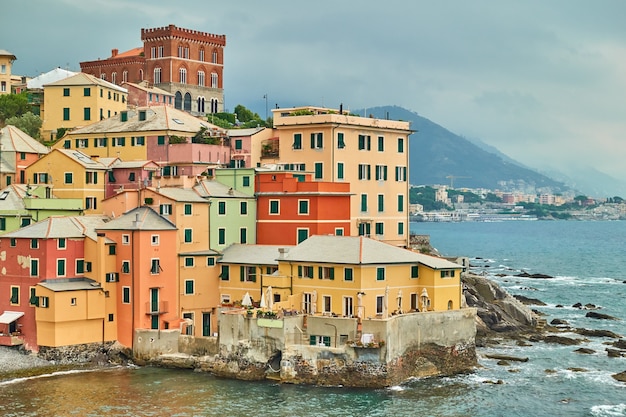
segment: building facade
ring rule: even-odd
[[[108,59],[80,62],[81,71],[120,85],[124,82],[139,83],[143,81],[168,92],[174,96],[174,106],[178,109],[199,114],[215,113],[223,111],[224,105],[223,87],[225,35],[218,35],[169,25],[165,27],[142,29],[140,34],[144,46],[122,53],[115,48]]]
[[[5,50],[0,49],[0,94],[11,94],[12,72],[12,66],[13,62],[17,59],[15,55]]]

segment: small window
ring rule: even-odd
[[[184,215],[191,215],[192,213],[192,205],[190,204],[185,204],[184,207]]]
[[[10,241],[10,246],[12,247],[16,247],[17,243],[17,239],[15,238],[11,238]]]
[[[10,304],[13,305],[19,305],[20,303],[20,293],[19,295],[20,288],[16,286],[12,286],[10,289],[11,291]]]
[[[245,201],[241,201],[240,204],[240,214],[243,215],[247,215],[248,213],[247,202]]]
[[[73,297],[71,299],[70,305],[71,303],[71,306],[76,306],[77,304],[77,298]]]
[[[38,239],[31,239],[30,248],[33,249],[37,249],[38,247]]]
[[[161,270],[159,259],[152,259],[151,262],[151,266],[150,273],[154,275],[155,274],[159,274]]]
[[[60,249],[66,249],[66,239],[64,238],[58,238],[57,241],[57,248]]]
[[[130,274],[130,261],[126,260],[122,261],[122,273],[128,274],[129,272]]]
[[[185,267],[194,267],[194,258],[192,257],[185,257],[184,260]]]
[[[115,314],[112,313],[108,314],[108,320],[109,322],[113,322],[114,320],[114,315]]]
[[[249,176],[245,176],[241,179],[243,180],[243,186],[245,187],[249,187],[250,185],[250,178]]]
[[[222,201],[219,201],[218,204],[218,215],[225,215],[226,213],[226,202]]]
[[[71,172],[66,172],[64,175],[64,183],[67,184],[72,184],[73,182],[73,173]]]
[[[278,200],[270,200],[269,203],[269,214],[280,214],[280,201]]]
[[[353,269],[351,268],[344,268],[344,280],[347,281],[353,281]]]
[[[190,295],[194,294],[194,280],[185,280],[185,293],[186,295]]]
[[[122,237],[122,244],[125,245],[129,245],[130,243],[130,235],[126,234],[123,234]]]
[[[298,203],[298,214],[304,215],[309,214],[309,200],[299,200]]]
[[[345,148],[344,135],[344,133],[338,133],[337,140],[338,138],[337,144],[337,148],[340,149],[341,149]]]
[[[226,238],[225,234],[226,232],[225,228],[219,228],[218,231],[218,244],[220,245],[224,245],[226,242]]]
[[[222,265],[221,270],[220,279],[223,281],[228,281],[229,279],[229,266],[227,265]]]
[[[79,274],[83,274],[85,271],[85,261],[82,259],[77,259],[76,262],[76,273]]]
[[[70,88],[63,88],[63,96],[67,97],[70,96]]]
[[[130,287],[123,287],[122,290],[122,303],[127,304],[131,303],[130,302]]]
[[[159,235],[152,235],[151,238],[151,242],[152,246],[158,246],[159,244]]]
[[[41,296],[43,297],[40,297],[40,303],[39,303],[42,308],[49,308],[49,297],[45,296]]]
[[[376,277],[377,281],[384,281],[385,279],[385,268],[381,267],[378,267],[376,271]]]
[[[207,266],[214,266],[215,264],[215,258],[213,257],[207,257]]]
[[[66,260],[64,259],[57,259],[57,275],[58,277],[62,277],[66,275]]]
[[[191,243],[193,240],[192,233],[192,229],[185,229],[184,232],[184,242],[187,243]]]
[[[109,246],[109,255],[115,255],[116,253],[116,246],[112,244],[110,245]]]
[[[419,270],[418,265],[412,265],[411,268],[411,278],[419,278]]]

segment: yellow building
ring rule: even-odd
[[[84,214],[98,214],[102,212],[100,204],[105,194],[105,176],[107,172],[107,166],[78,151],[61,149],[54,149],[49,153],[33,163],[26,168],[26,178],[28,183],[47,187],[54,191],[54,195],[58,198],[70,198],[81,199],[84,203]]]
[[[0,94],[11,94],[11,87],[12,79],[11,72],[13,63],[16,59],[15,55],[5,50],[0,49]]]
[[[291,288],[292,296],[279,304],[280,308],[291,309],[311,314],[367,318],[385,318],[391,315],[416,311],[435,311],[456,310],[461,308],[461,285],[460,280],[461,266],[446,260],[422,254],[364,237],[326,236],[312,236],[295,247],[288,250],[278,261],[279,268],[276,277],[281,277]]]
[[[350,235],[368,236],[401,247],[408,246],[409,227],[408,212],[408,160],[410,127],[408,122],[369,118],[351,115],[344,111],[315,107],[272,109],[274,127],[279,143],[279,147],[266,145],[272,151],[261,155],[261,162],[278,164],[281,169],[312,172],[316,181],[349,182],[351,186],[351,226]]]
[[[42,115],[42,138],[49,140],[54,140],[59,129],[69,130],[85,126],[104,119],[109,118],[127,109],[127,90],[116,85],[84,73],[78,74],[44,85],[44,111]]]

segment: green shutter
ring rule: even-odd
[[[242,283],[245,279],[245,268],[244,266],[240,266],[240,281],[242,281]]]
[[[330,267],[332,268],[329,268],[329,279],[334,280],[334,267]]]
[[[310,335],[310,345],[315,346],[317,343],[317,337],[314,335]]]
[[[300,265],[298,265],[298,277],[301,278],[302,278],[303,274],[302,273],[302,266]]]
[[[322,267],[318,267],[318,278],[321,279],[323,278],[323,269]]]

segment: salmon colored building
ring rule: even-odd
[[[50,152],[50,149],[45,146],[16,127],[11,125],[8,125],[0,129],[0,187],[8,186],[14,183],[25,184],[27,180],[25,169],[31,164],[36,161],[42,156]]]
[[[177,227],[149,207],[138,207],[124,214],[99,227],[96,231],[116,243],[117,263],[115,270],[119,272],[115,277],[116,282],[118,341],[125,346],[134,347],[134,329],[167,329],[179,326],[177,272],[178,268],[177,241]]]
[[[257,244],[270,245],[296,245],[312,235],[350,235],[350,184],[337,182],[313,182],[311,173],[304,173],[296,174],[292,172],[257,169],[255,177],[255,188],[257,199]]]

